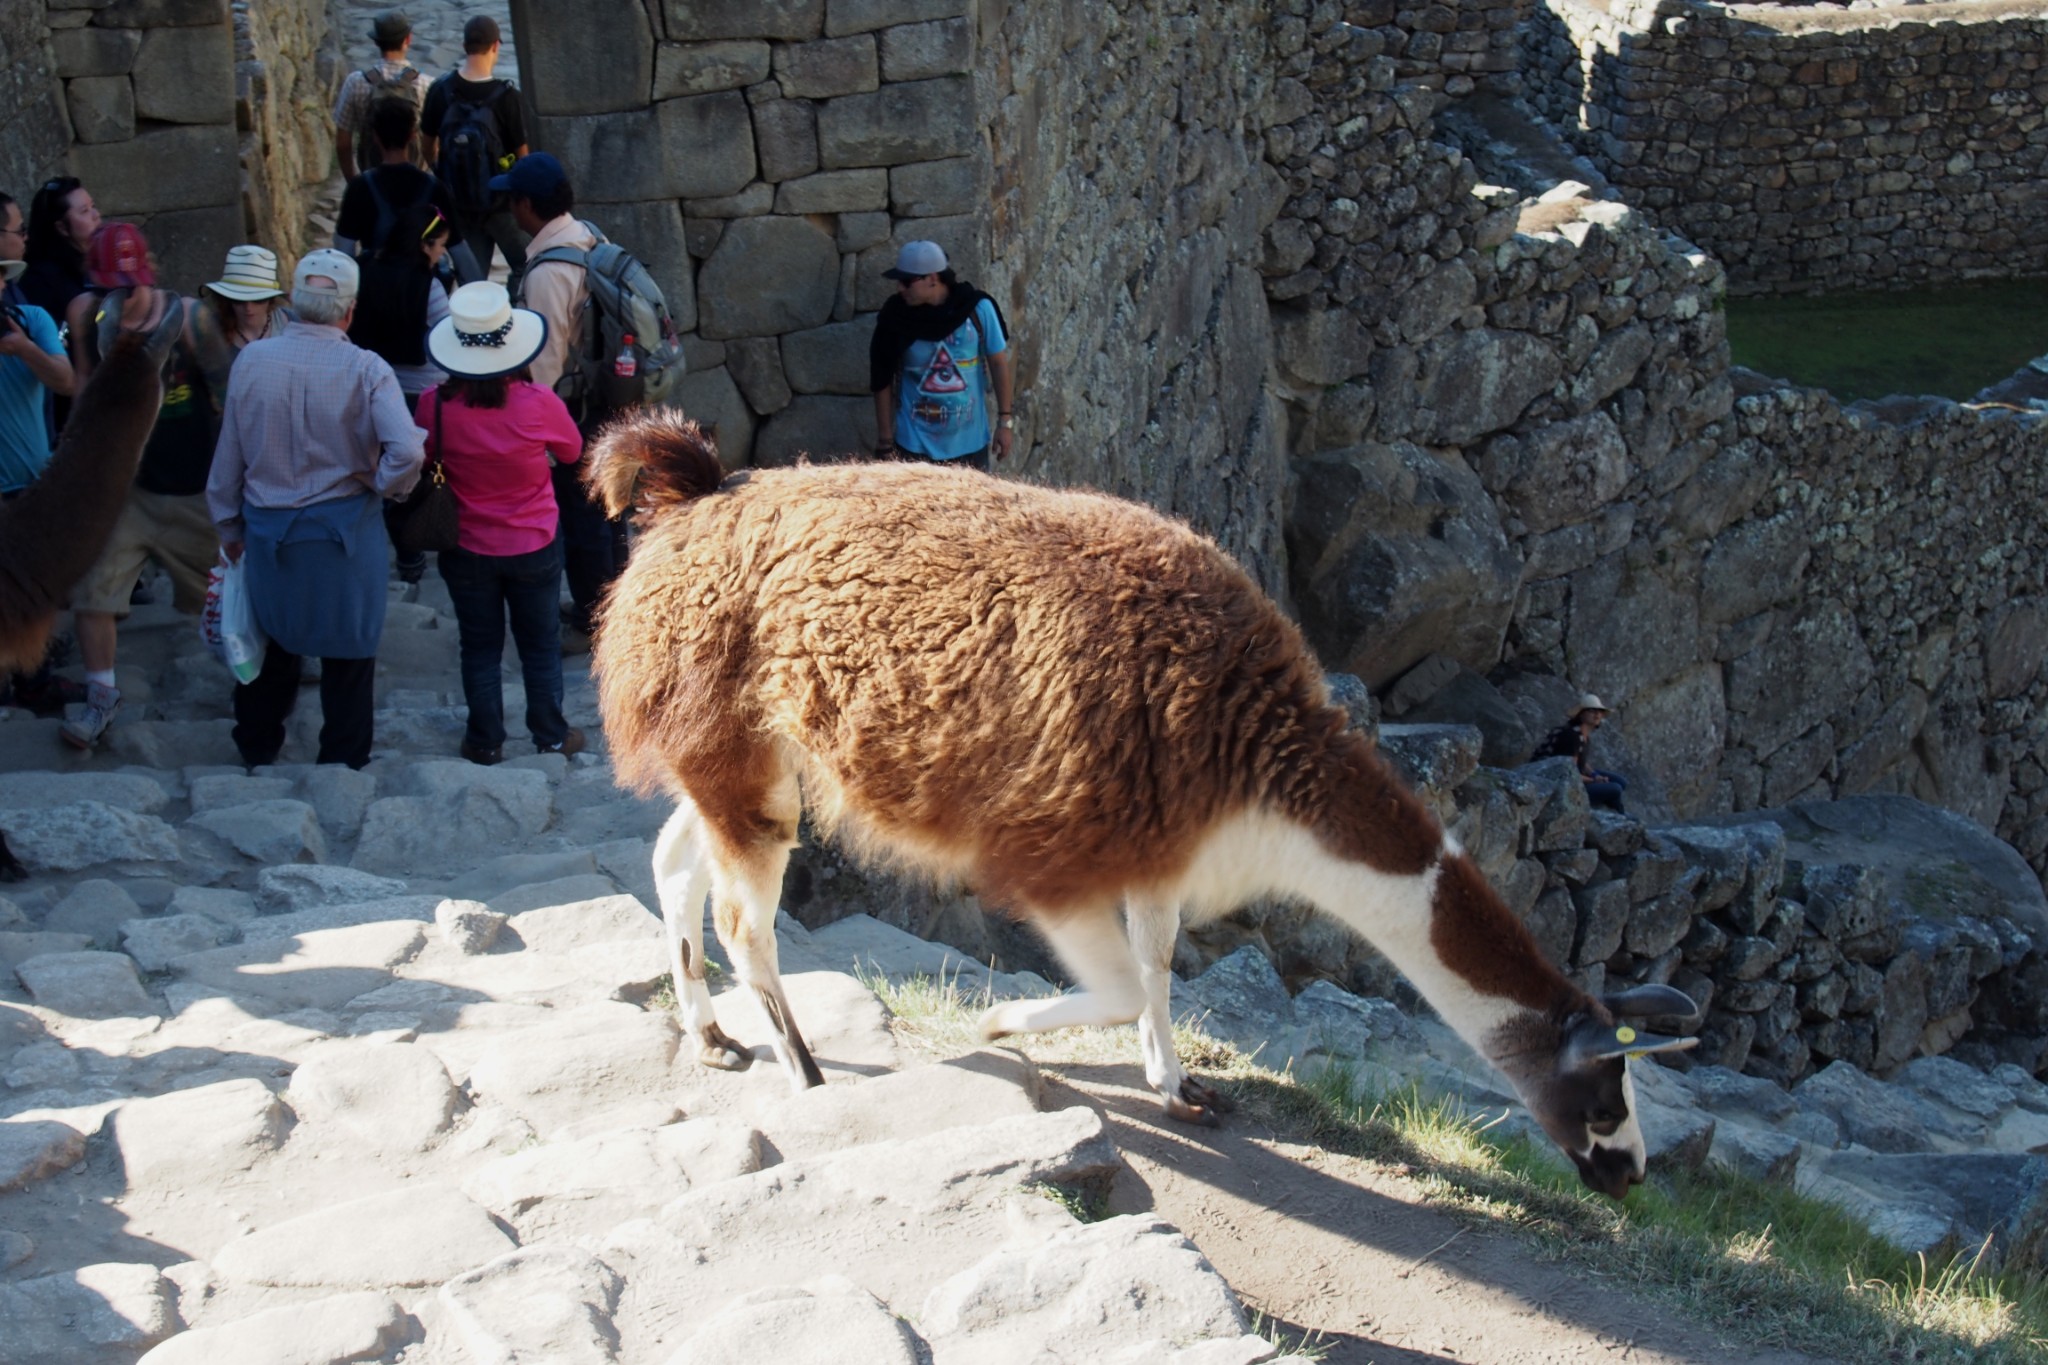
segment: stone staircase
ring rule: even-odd
[[[598,741],[574,759],[527,753],[489,770],[452,759],[462,720],[451,612],[431,576],[419,602],[395,601],[380,663],[377,760],[362,773],[304,764],[318,720],[310,689],[281,763],[251,775],[231,763],[226,680],[183,617],[144,607],[122,633],[124,709],[102,753],[71,755],[45,720],[0,722],[0,826],[33,874],[0,907],[0,1364],[401,1362],[1050,1361],[1241,1365],[1278,1358],[1222,1279],[1178,1230],[1148,1215],[1084,1223],[1067,1210],[1106,1187],[1120,1160],[1102,1116],[1087,1106],[1047,1110],[1036,1067],[1007,1050],[918,1065],[899,1050],[885,1007],[850,971],[857,959],[952,972],[999,993],[1052,989],[1031,975],[998,975],[861,917],[813,935],[786,918],[780,932],[791,998],[831,1083],[792,1098],[772,1063],[736,1076],[699,1069],[680,1048],[649,877],[649,840],[666,813],[612,787],[587,674],[571,660],[568,710]],[[737,1037],[766,1037],[749,1004],[722,992],[717,1005]],[[508,714],[521,713],[516,671],[508,671]]]

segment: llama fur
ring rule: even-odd
[[[968,882],[987,903],[1030,920],[1086,988],[1053,1001],[1007,1001],[983,1018],[986,1035],[1138,1019],[1148,1076],[1174,1116],[1211,1122],[1218,1095],[1188,1077],[1171,1053],[1167,966],[1178,925],[1223,915],[1258,894],[1301,894],[1373,939],[1472,1043],[1505,1069],[1592,1184],[1617,1194],[1641,1174],[1641,1147],[1610,1005],[1585,994],[1545,961],[1529,933],[1336,705],[1300,633],[1227,555],[1183,525],[1123,500],[909,463],[722,472],[708,440],[686,419],[649,414],[615,427],[593,446],[585,479],[614,515],[639,502],[643,535],[604,607],[593,652],[608,743],[621,782],[679,803],[655,850],[656,878],[677,959],[679,1003],[709,1065],[746,1064],[710,1015],[698,942],[705,894],[741,981],[759,998],[793,1084],[821,1081],[775,977],[772,918],[800,814],[871,862]]]

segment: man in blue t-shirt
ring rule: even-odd
[[[28,304],[12,283],[23,270],[23,214],[19,203],[0,193],[0,276],[6,283],[0,290],[0,496],[12,496],[39,477],[51,456],[44,392],[67,396],[73,392],[73,372],[55,324],[45,310]]]
[[[942,248],[930,241],[913,241],[900,249],[896,265],[884,274],[897,282],[898,295],[880,311],[870,345],[871,386],[875,398],[878,432],[877,456],[990,469],[991,450],[998,461],[1007,457],[1013,444],[1013,373],[1005,324],[994,301],[972,285],[957,279]],[[991,384],[997,401],[993,421],[987,401]]]

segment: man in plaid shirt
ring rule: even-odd
[[[378,165],[380,158],[370,126],[370,109],[379,98],[404,98],[412,103],[416,117],[425,101],[428,84],[422,73],[410,64],[407,55],[413,37],[409,17],[399,10],[380,12],[374,21],[371,35],[382,56],[376,66],[351,72],[341,86],[334,109],[336,155],[344,180],[352,179],[359,170]],[[416,137],[410,149],[412,162],[424,167],[420,145]]]

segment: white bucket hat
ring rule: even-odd
[[[281,297],[285,292],[279,283],[277,257],[272,251],[259,245],[247,244],[231,247],[227,254],[222,279],[205,284],[205,288],[221,296],[238,301],[261,301]]]
[[[538,313],[511,305],[507,290],[500,284],[481,281],[460,286],[449,299],[450,315],[432,329],[426,342],[432,362],[453,376],[482,379],[512,374],[529,364],[540,351],[547,336],[547,321]]]
[[[1607,713],[1609,709],[1599,696],[1590,692],[1583,693],[1573,714],[1574,719],[1588,711]]]

